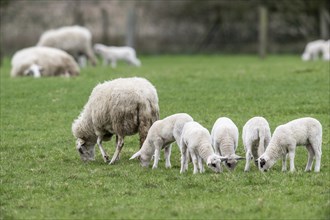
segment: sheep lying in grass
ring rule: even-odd
[[[327,61],[330,60],[330,40],[326,41],[322,40],[318,40],[310,42],[306,45],[304,52],[301,57],[303,61],[316,60],[318,59],[321,54],[322,54],[322,58]]]
[[[96,65],[96,59],[92,47],[92,34],[87,28],[79,26],[66,26],[68,27],[63,27],[56,29],[47,31],[42,34],[36,46],[44,46],[57,48],[65,51],[73,56],[81,67],[86,66],[85,57],[94,65]]]
[[[195,174],[198,173],[198,167],[201,174],[204,172],[203,161],[206,162],[207,166],[215,172],[220,172],[221,168],[220,164],[222,160],[223,161],[227,160],[227,158],[215,154],[212,147],[211,141],[211,137],[209,131],[198,123],[196,122],[188,122],[184,125],[183,129],[180,142],[181,154],[181,167],[180,174],[186,171],[188,167],[188,158],[190,153],[194,167],[193,173]]]
[[[121,150],[124,144],[124,136],[133,135],[138,132],[140,136],[140,145],[141,147],[152,124],[159,118],[159,113],[158,98],[156,90],[150,82],[142,78],[135,77],[133,78],[121,78],[105,82],[96,86],[93,90],[83,110],[77,119],[73,122],[72,127],[73,135],[77,138],[76,147],[83,161],[94,160],[94,149],[96,142],[99,147],[105,162],[108,162],[109,157],[104,150],[102,145],[102,141],[110,140],[113,135],[116,135],[116,150],[110,162],[111,165],[118,159]]]
[[[246,123],[243,128],[242,137],[244,147],[246,154],[246,163],[244,171],[249,171],[250,167],[250,163],[251,159],[257,160],[256,159],[258,158],[263,154],[265,150],[268,145],[271,138],[271,134],[269,125],[266,119],[262,117],[254,117],[249,120]],[[258,166],[257,162],[256,165]]]
[[[238,138],[239,134],[237,126],[235,125],[231,119],[224,117],[220,117],[222,118],[218,118],[213,127],[211,132],[212,142],[214,149],[216,154],[226,157],[227,159],[225,162],[226,167],[230,170],[234,170],[237,164],[238,160],[245,159],[242,157],[238,156],[235,152],[237,148],[238,144]]]
[[[55,48],[43,47],[29,47],[16,52],[13,57],[11,63],[12,67],[11,72],[11,77],[22,76],[26,76],[31,75],[37,78],[44,76],[74,76],[79,75],[80,70],[78,66],[74,60],[70,55],[63,51]]]
[[[139,59],[137,59],[135,50],[133,48],[129,47],[121,47],[109,46],[109,47],[102,44],[96,44],[95,43],[94,48],[96,54],[100,54],[103,58],[103,61],[104,65],[108,65],[111,60],[112,69],[113,68],[115,68],[117,64],[117,61],[122,60],[127,62],[135,66],[141,66],[141,63]]]
[[[295,171],[294,162],[295,153],[295,149],[297,145],[305,145],[308,151],[308,161],[306,166],[305,171],[311,171],[314,155],[316,160],[315,167],[315,172],[319,172],[320,170],[321,157],[322,153],[321,149],[322,141],[322,126],[319,121],[313,118],[308,117],[306,118],[302,118],[291,121],[286,124],[278,126],[275,130],[268,146],[266,150],[257,160],[259,167],[260,171],[266,171],[272,167],[278,159],[282,156],[282,171],[286,171],[286,157],[288,154],[290,161],[290,170],[291,172]]]
[[[166,169],[171,167],[170,159],[171,149],[171,145],[175,140],[179,145],[180,141],[181,135],[184,124],[188,122],[193,121],[192,117],[185,113],[179,113],[167,117],[161,120],[156,121],[150,128],[147,137],[142,146],[141,149],[130,158],[131,160],[139,156],[141,164],[144,168],[148,166],[153,155],[154,155],[154,160],[153,169],[157,168],[158,162],[160,155],[160,151],[163,147],[165,152]]]

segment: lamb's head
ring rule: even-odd
[[[267,170],[271,168],[275,163],[275,160],[271,159],[269,156],[264,153],[264,154],[261,155],[255,162],[256,162],[258,167],[260,171],[267,172]]]
[[[77,138],[76,143],[76,148],[79,153],[82,160],[86,162],[87,161],[93,161],[95,158],[95,143],[92,143],[84,140],[80,138]]]
[[[104,50],[104,45],[100,44],[95,44],[93,48],[96,54],[99,54],[103,52]]]
[[[32,75],[33,77],[37,78],[41,77],[41,73],[45,70],[42,67],[36,64],[34,64],[30,65],[27,69],[25,69],[23,74],[26,76]]]
[[[217,172],[215,173],[221,172],[221,163],[222,161],[226,161],[227,159],[228,158],[217,155],[214,154],[210,156],[207,159],[207,166],[215,172]]]
[[[228,158],[224,163],[229,170],[232,171],[234,170],[237,165],[238,161],[241,160],[246,159],[243,157],[239,156],[235,154],[231,154],[233,155],[228,156]]]
[[[301,57],[303,61],[309,61],[311,59],[311,55],[310,54],[305,52],[306,53],[303,53]]]
[[[142,167],[148,167],[150,163],[151,158],[150,158],[146,155],[141,153],[141,151],[139,151],[135,153],[130,159],[131,160],[137,158],[140,160],[140,163]]]

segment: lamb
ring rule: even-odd
[[[179,145],[183,127],[187,122],[193,121],[193,118],[189,115],[185,113],[179,113],[167,117],[161,120],[156,121],[150,128],[147,137],[142,146],[140,150],[133,155],[130,159],[133,159],[139,156],[142,167],[148,167],[153,154],[155,159],[154,160],[153,169],[157,168],[158,162],[160,155],[160,150],[164,148],[165,153],[166,169],[171,167],[170,159],[171,149],[171,144],[175,141]]]
[[[238,144],[238,138],[239,134],[237,126],[236,126],[232,120],[226,117],[221,117],[216,120],[211,132],[212,142],[216,154],[221,156],[225,156],[227,159],[225,162],[226,167],[230,170],[234,170],[237,164],[238,160],[244,159],[244,158],[235,154]]]
[[[38,41],[37,46],[46,46],[61,49],[72,55],[80,65],[82,67],[86,66],[85,56],[93,64],[91,65],[96,65],[96,58],[93,52],[92,45],[92,34],[87,28],[79,26],[67,26],[56,29],[47,31],[42,34]]]
[[[193,122],[188,122],[184,125],[180,141],[181,155],[181,167],[180,174],[186,171],[188,167],[188,158],[190,153],[194,167],[193,174],[198,174],[198,167],[200,173],[204,173],[203,161],[206,162],[207,166],[215,172],[221,172],[220,162],[227,160],[227,158],[215,154],[212,147],[211,138],[209,131],[197,122],[191,121]]]
[[[95,43],[94,48],[96,54],[100,54],[103,58],[103,63],[104,65],[108,65],[111,60],[111,64],[112,68],[115,68],[118,60],[122,60],[127,62],[135,66],[141,66],[141,63],[139,59],[137,59],[135,50],[133,48],[129,47],[121,47],[109,46],[109,47],[102,44],[96,44]]]
[[[150,82],[143,78],[134,77],[132,78],[120,78],[97,85],[93,90],[88,100],[78,118],[72,123],[72,133],[77,140],[76,147],[83,161],[94,160],[94,148],[96,143],[99,147],[102,155],[105,162],[108,162],[109,158],[102,146],[102,141],[109,141],[113,135],[116,135],[116,150],[109,164],[114,164],[118,158],[124,144],[124,137],[138,133],[140,137],[140,147],[145,140],[149,129],[154,122],[159,119],[159,115],[158,96],[155,88]]]
[[[302,53],[302,59],[303,61],[316,60],[318,59],[320,54],[322,54],[323,60],[327,61],[328,60],[330,59],[330,40],[326,41],[322,40],[318,40],[310,42],[306,45],[303,55]]]
[[[12,77],[33,75],[36,79],[42,76],[74,76],[79,75],[80,71],[79,67],[71,56],[64,51],[55,48],[43,47],[30,47],[17,51],[14,55],[11,61],[12,68],[10,73]]]
[[[311,171],[314,155],[316,160],[314,172],[320,172],[321,157],[322,153],[321,151],[322,139],[322,126],[319,121],[315,119],[310,117],[305,117],[307,118],[302,118],[291,121],[286,124],[278,126],[275,130],[268,146],[266,150],[257,160],[259,167],[260,171],[266,171],[272,167],[278,159],[282,156],[282,171],[286,171],[286,158],[288,154],[290,161],[290,171],[293,172],[295,171],[294,162],[295,153],[295,149],[297,145],[303,145],[307,147],[308,153],[308,161],[306,166],[305,171]]]
[[[254,117],[250,119],[249,119],[243,127],[242,138],[244,147],[246,154],[246,163],[244,171],[246,172],[249,171],[250,167],[250,163],[251,159],[255,160],[261,156],[264,152],[266,147],[268,146],[271,136],[270,128],[268,123],[266,119],[262,117]],[[256,165],[258,166],[257,162]]]

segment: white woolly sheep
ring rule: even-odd
[[[328,41],[321,40],[317,40],[315,41],[309,42],[306,46],[304,52],[301,57],[303,61],[316,60],[319,58],[320,54],[322,54],[323,61],[324,60],[329,60],[330,58],[330,40]]]
[[[96,65],[96,59],[92,47],[92,34],[87,28],[79,26],[67,26],[56,29],[47,31],[42,34],[36,46],[46,46],[61,49],[72,55],[76,60],[82,67],[86,65],[85,61],[85,57],[94,65]]]
[[[297,145],[303,145],[307,147],[308,153],[308,161],[306,166],[305,171],[311,171],[314,155],[316,160],[315,167],[315,172],[319,172],[320,170],[321,157],[322,153],[321,149],[322,143],[322,126],[319,121],[313,118],[308,117],[306,118],[302,118],[291,121],[286,124],[278,126],[275,130],[268,146],[263,154],[257,160],[259,167],[260,171],[266,171],[272,167],[278,159],[282,156],[282,171],[286,171],[286,158],[288,154],[290,161],[290,170],[291,172],[295,171],[294,162],[295,153],[295,149]]]
[[[212,144],[214,148],[216,154],[226,157],[227,159],[225,162],[226,167],[230,170],[234,170],[237,164],[238,160],[244,159],[243,157],[236,155],[235,151],[236,151],[238,144],[238,140],[239,132],[237,127],[232,120],[226,117],[221,117],[216,120],[216,121],[212,129],[211,134],[212,140]]]
[[[36,78],[43,76],[74,76],[79,75],[80,70],[78,66],[74,60],[69,54],[64,51],[55,48],[43,47],[29,47],[16,52],[13,57],[11,63],[12,67],[11,72],[11,77],[32,75]]]
[[[188,163],[189,153],[190,153],[194,167],[193,173],[195,174],[198,173],[198,167],[201,174],[204,172],[203,161],[206,162],[207,166],[215,172],[220,172],[221,168],[220,163],[223,161],[227,160],[227,158],[215,154],[212,147],[211,138],[209,131],[198,123],[193,121],[194,122],[188,122],[184,125],[182,133],[180,142],[181,154],[181,167],[180,174],[186,171],[188,167]]]
[[[154,160],[153,169],[157,168],[158,162],[160,155],[160,150],[164,148],[165,153],[166,169],[171,167],[170,159],[171,149],[171,145],[175,140],[177,144],[179,144],[184,124],[188,122],[193,121],[193,118],[189,115],[185,113],[179,113],[167,117],[161,120],[156,121],[149,129],[147,137],[142,146],[140,150],[133,155],[130,159],[135,159],[133,158],[139,157],[142,166],[145,167],[149,166],[150,160],[154,154]]]
[[[269,125],[266,119],[262,117],[254,117],[250,119],[249,119],[243,127],[242,136],[243,143],[246,154],[246,163],[244,171],[249,171],[250,167],[250,163],[251,159],[257,160],[263,153],[268,145],[271,138],[271,134]],[[256,165],[258,166],[257,162]]]
[[[115,68],[117,64],[117,61],[122,60],[128,62],[128,63],[136,66],[140,66],[141,64],[140,60],[138,59],[137,59],[135,50],[133,48],[125,46],[125,47],[106,46],[102,44],[96,44],[95,43],[94,48],[96,54],[100,54],[103,58],[103,63],[104,65],[108,65],[111,60],[112,69],[113,68]]]
[[[77,138],[76,147],[83,161],[94,160],[94,149],[96,142],[99,147],[102,155],[105,162],[108,162],[109,157],[104,150],[102,145],[102,141],[110,140],[113,135],[116,135],[116,150],[110,162],[111,165],[117,160],[124,144],[124,137],[138,133],[140,137],[140,145],[141,147],[152,124],[159,118],[159,113],[158,98],[156,90],[150,82],[143,78],[133,77],[135,78],[121,78],[105,82],[96,86],[93,90],[88,100],[78,118],[73,122],[72,127],[73,135]]]

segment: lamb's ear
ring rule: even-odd
[[[242,157],[235,154],[234,157],[235,160],[243,160],[247,158],[243,157]]]
[[[229,159],[226,157],[217,155],[217,158],[220,159],[221,162],[226,161]]]
[[[136,158],[140,156],[141,154],[141,152],[139,151],[135,153],[129,160],[135,159]]]

